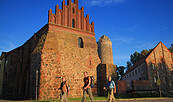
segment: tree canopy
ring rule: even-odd
[[[169,49],[173,54],[173,44],[172,42],[171,47],[169,47]]]
[[[121,80],[123,75],[124,75],[124,70],[127,69],[123,66],[119,66],[118,68],[117,66],[117,79],[120,80]]]
[[[149,53],[152,49],[146,50],[147,49],[143,50],[140,52],[140,53],[136,51],[132,54],[131,53],[130,60],[131,61],[127,61],[127,69],[134,65],[136,62]]]

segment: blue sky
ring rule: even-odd
[[[168,47],[173,43],[173,0],[79,0],[79,8],[84,7],[85,16],[86,14],[90,14],[90,22],[95,21],[95,28],[96,40],[98,41],[102,35],[107,35],[111,40],[113,44],[113,52],[114,64],[119,66],[123,65],[126,66],[126,62],[130,59],[130,55],[136,51],[140,52],[144,49],[150,49],[154,47],[161,41]],[[55,5],[59,4],[61,9],[61,4],[62,0],[0,0],[0,52],[5,51],[9,51],[21,45],[28,40],[28,39],[48,22],[48,10],[51,8],[55,12]]]

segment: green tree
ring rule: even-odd
[[[132,68],[132,63],[129,61],[127,61],[127,68],[128,70],[131,66]]]
[[[169,47],[169,49],[173,54],[173,44],[172,42],[171,47]]]
[[[117,66],[117,79],[120,80],[121,80],[123,75],[124,75],[124,70],[127,69],[123,66],[119,66],[118,68]]]
[[[135,53],[131,54],[130,59],[130,61],[127,61],[127,69],[134,65],[135,63],[143,57],[147,55],[151,50],[152,52],[152,49],[146,50],[147,49],[143,50],[139,53],[140,52],[135,51]]]
[[[147,53],[148,54],[149,51],[147,50],[142,50],[144,51],[141,51],[140,55],[142,56],[140,57],[144,57]]]
[[[140,59],[140,52],[139,54],[136,50],[135,53],[131,54],[130,59],[131,63],[134,64],[135,64],[138,59]]]

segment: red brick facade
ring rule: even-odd
[[[55,14],[53,14],[51,8],[49,11],[49,23],[52,23],[65,26],[71,27],[82,30],[89,32],[95,33],[94,32],[94,23],[93,21],[90,25],[89,22],[89,15],[87,14],[85,18],[84,15],[84,8],[78,9],[78,0],[74,0],[74,3],[70,2],[72,1],[70,0],[67,1],[67,5],[65,5],[65,0],[63,0],[62,5],[62,9],[59,9],[59,5],[56,5],[55,12]]]
[[[148,90],[158,89],[159,87],[157,84],[157,82],[158,78],[161,82],[161,89],[171,91],[173,91],[173,76],[172,71],[173,73],[173,66],[172,68],[173,62],[173,58],[172,54],[165,45],[161,42],[156,46],[156,47],[152,49],[153,50],[146,55],[146,56],[141,59],[133,66],[129,69],[128,70],[123,77],[123,80],[127,80],[127,85],[128,89],[127,90]]]

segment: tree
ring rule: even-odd
[[[146,50],[147,49],[143,50],[139,53],[140,52],[135,51],[135,53],[131,54],[130,59],[131,60],[127,62],[127,69],[134,65],[135,63],[143,57],[147,55],[151,50],[152,52],[152,49]]]
[[[123,75],[124,75],[124,70],[127,69],[123,66],[119,66],[118,68],[117,66],[117,79],[120,80],[121,80]]]
[[[141,55],[140,53],[141,57],[143,57],[147,54],[148,54],[149,51],[148,50],[145,50],[141,51]]]
[[[169,49],[173,54],[173,44],[172,42],[171,47],[169,47]]]
[[[133,52],[133,56],[131,53],[130,60],[132,64],[135,64],[138,59],[140,59],[140,52],[139,54],[136,50],[134,54]]]
[[[128,70],[131,66],[132,68],[132,63],[129,61],[127,61],[127,68]]]

